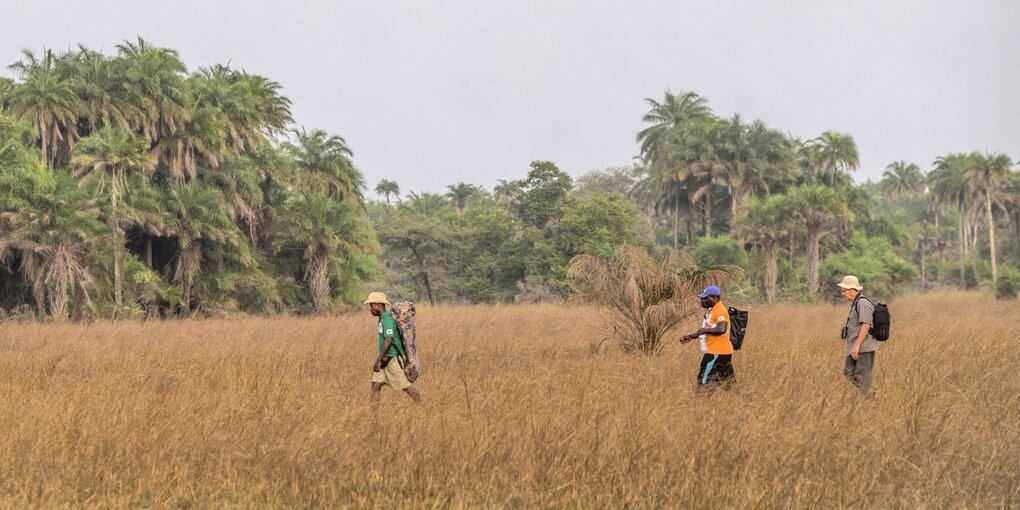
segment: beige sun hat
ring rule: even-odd
[[[384,293],[380,292],[371,292],[368,296],[364,303],[364,304],[379,303],[387,305],[390,305]]]
[[[846,275],[843,279],[837,286],[844,289],[854,289],[860,291],[862,291],[864,288],[860,285],[859,280],[856,276],[850,275]]]

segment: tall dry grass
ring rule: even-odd
[[[693,345],[667,347],[663,356],[624,355],[609,347],[592,356],[588,345],[603,336],[588,310],[554,306],[421,308],[419,316],[425,372],[419,382],[426,404],[416,408],[405,395],[387,389],[377,410],[369,402],[369,373],[375,350],[375,323],[368,313],[337,318],[224,320],[80,325],[0,324],[0,503],[7,507],[415,507],[618,508],[1017,507],[1020,503],[1020,308],[967,293],[907,297],[893,303],[895,337],[880,349],[876,363],[877,401],[864,401],[842,377],[843,348],[838,336],[846,306],[779,305],[753,308],[746,347],[735,356],[738,385],[733,391],[699,396],[693,389],[699,354]]]

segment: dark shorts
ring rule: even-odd
[[[731,360],[732,355],[716,355],[705,353],[701,361],[698,376],[698,385],[714,384],[718,385],[727,382],[735,380],[735,376]]]

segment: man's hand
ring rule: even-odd
[[[862,344],[867,336],[870,330],[870,324],[866,323],[862,323],[860,332],[855,342],[851,352],[851,356],[854,361],[858,360],[859,356],[859,349]]]
[[[381,360],[377,358],[377,359],[374,364],[373,368],[373,372],[379,372],[381,369]]]
[[[683,335],[680,339],[681,344],[685,344],[689,342],[695,338],[695,336],[689,335]]]

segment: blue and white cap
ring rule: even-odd
[[[712,285],[704,289],[699,295],[700,298],[705,298],[709,296],[721,296],[721,290],[716,286]]]

